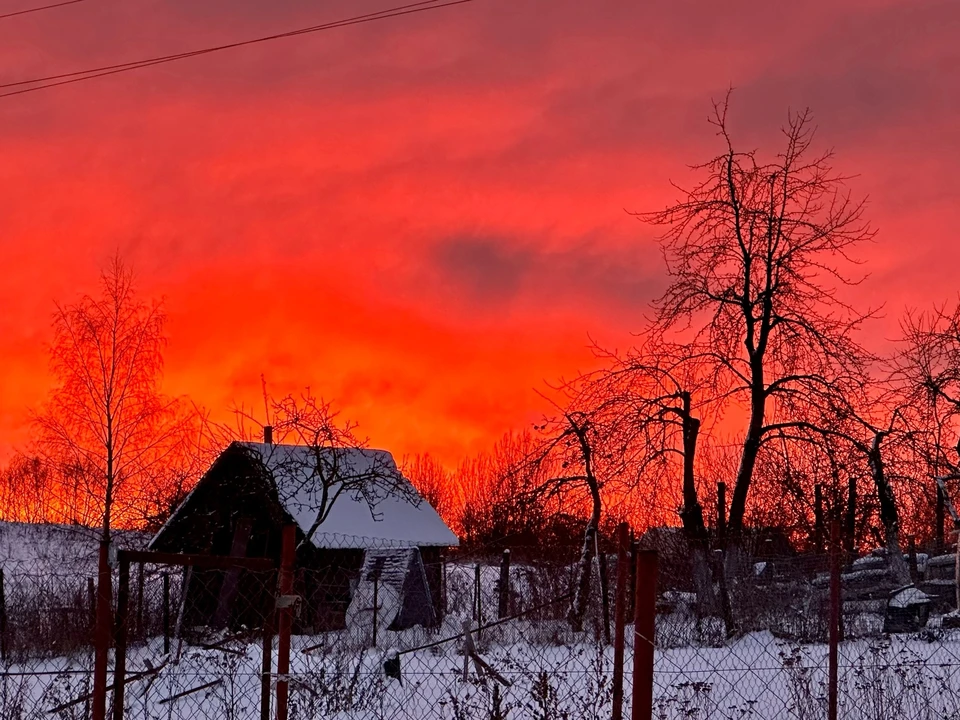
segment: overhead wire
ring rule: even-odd
[[[27,93],[148,67],[270,41],[393,18],[470,3],[475,0],[425,0],[383,10],[274,34],[180,53],[109,65],[0,84],[0,89],[16,87],[20,89],[0,94],[0,98]]]
[[[4,19],[52,9],[83,2],[86,0],[65,0],[65,1],[27,9],[1,14],[0,15],[0,20]]]

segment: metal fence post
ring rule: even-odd
[[[376,648],[378,641],[378,623],[379,601],[379,573],[375,572],[373,576],[373,590],[372,613],[372,647]]]
[[[623,714],[623,685],[625,646],[625,634],[627,595],[627,586],[629,554],[629,531],[626,523],[621,523],[618,529],[618,535],[615,608],[614,655],[612,699],[612,720],[622,720]]]
[[[502,619],[508,616],[509,612],[510,576],[510,569],[511,557],[509,549],[504,549],[501,561],[498,594],[498,619]]]
[[[842,608],[840,573],[841,541],[841,532],[839,520],[835,519],[831,522],[830,534],[831,538],[830,551],[830,601],[829,624],[828,679],[828,720],[837,720],[838,714],[838,650],[840,635],[840,627]]]
[[[599,532],[594,535],[595,543],[595,556],[598,562],[598,574],[601,596],[601,618],[603,638],[605,644],[610,645],[612,641],[611,634],[608,567],[606,554],[601,552],[600,537]]]
[[[95,648],[92,707],[91,716],[92,720],[106,720],[107,669],[111,630],[110,626],[111,606],[111,573],[109,565],[109,540],[100,540],[98,562],[98,576],[95,639]]]
[[[483,625],[482,604],[481,577],[481,566],[478,562],[475,566],[475,597],[476,601],[475,606],[476,614],[475,618],[477,625],[477,638],[481,638],[481,633],[480,629]]]
[[[96,581],[91,577],[87,577],[87,592],[89,616],[88,621],[91,642],[95,644],[96,638],[97,612],[97,602]]]
[[[124,714],[124,700],[126,665],[127,636],[129,596],[129,574],[130,562],[121,550],[119,558],[118,589],[116,627],[116,642],[114,676],[114,695],[113,720],[123,720]]]
[[[289,684],[287,676],[289,672],[293,608],[292,604],[285,602],[279,612],[278,635],[277,670],[278,677],[276,694],[277,720],[287,720]],[[284,525],[282,534],[281,566],[279,576],[279,593],[280,597],[293,595],[293,571],[295,555],[296,533],[296,525]]]
[[[273,627],[275,612],[271,609],[264,621],[262,644],[261,689],[261,720],[270,720],[270,701],[271,695],[270,691],[272,664],[273,632]]]
[[[138,640],[145,640],[147,636],[147,632],[144,623],[144,595],[145,573],[144,562],[138,563],[136,611],[136,636]]]
[[[7,659],[7,616],[5,592],[5,582],[4,571],[0,567],[0,659],[5,664]]]
[[[637,572],[635,592],[633,691],[632,720],[653,720],[654,654],[656,598],[658,575],[658,557],[656,551],[643,551],[637,553]]]
[[[163,626],[164,648],[164,654],[169,656],[170,650],[171,629],[170,622],[170,578],[169,573],[165,571],[162,575],[163,609],[162,618]]]

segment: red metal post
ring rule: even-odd
[[[510,573],[511,557],[509,549],[505,549],[502,554],[498,592],[498,619],[503,619],[509,615],[510,577]]]
[[[289,687],[288,680],[292,626],[293,605],[285,604],[279,611],[278,635],[277,670],[278,677],[276,697],[277,712],[275,720],[287,720],[287,711]],[[296,525],[286,525],[283,529],[282,539],[281,566],[279,574],[279,593],[280,597],[293,595],[293,572],[295,556],[296,532]]]
[[[656,551],[643,551],[637,553],[637,574],[635,594],[633,692],[632,720],[653,720],[654,646],[656,603],[656,593],[658,574],[658,559]]]
[[[92,720],[106,720],[107,670],[111,630],[111,574],[108,557],[109,549],[109,541],[101,540],[99,548],[97,599],[95,635],[95,651],[91,714]]]
[[[625,644],[625,636],[627,593],[627,580],[630,573],[629,566],[629,531],[626,523],[621,523],[618,529],[618,546],[615,605],[614,654],[613,681],[613,697],[612,720],[622,720],[623,714],[623,683]]]
[[[829,624],[828,680],[828,720],[837,720],[838,714],[838,650],[840,635],[840,627],[842,606],[841,601],[840,566],[841,550],[841,535],[840,522],[835,518],[831,523],[830,534],[831,539],[830,548],[830,601]]]
[[[114,697],[113,720],[123,720],[124,714],[124,697],[126,674],[126,657],[128,628],[129,586],[129,570],[130,564],[121,551],[119,561],[116,631],[116,641],[114,679]]]
[[[275,613],[271,610],[264,622],[262,644],[261,689],[261,720],[270,720],[270,685],[272,665],[273,627]]]

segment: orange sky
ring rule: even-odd
[[[871,343],[890,336],[902,308],[956,297],[960,126],[960,3],[871,0],[648,3],[570,0],[478,0],[452,9],[281,41],[31,94],[0,99],[0,455],[26,442],[25,412],[41,400],[49,384],[44,350],[52,305],[92,286],[99,268],[118,248],[136,268],[145,292],[166,296],[169,315],[166,390],[189,395],[221,417],[234,401],[259,405],[261,372],[278,394],[305,385],[339,403],[376,445],[403,454],[430,450],[449,464],[538,417],[543,405],[532,388],[589,365],[588,334],[622,348],[665,279],[652,233],[623,211],[656,208],[675,196],[668,183],[688,179],[686,167],[718,149],[705,120],[711,101],[734,84],[733,128],[746,146],[770,147],[788,107],[813,107],[823,147],[835,147],[840,169],[859,174],[852,187],[868,196],[879,240],[865,251],[872,277],[859,289],[864,303],[887,302],[887,319],[874,325]],[[51,11],[0,20],[0,82],[200,47],[304,26],[387,7],[391,1],[90,0]]]

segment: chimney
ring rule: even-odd
[[[269,425],[263,426],[263,440],[264,444],[269,445],[273,445],[273,427]]]

